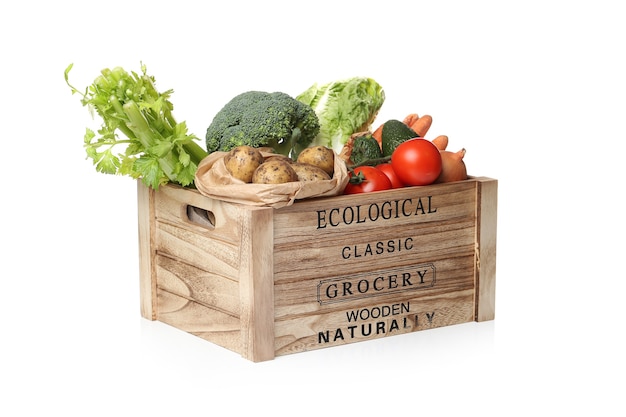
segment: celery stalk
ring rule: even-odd
[[[84,140],[84,145],[88,158],[92,159],[97,170],[104,173],[126,175],[141,179],[148,186],[158,190],[160,185],[171,182],[186,186],[193,186],[197,166],[208,153],[198,144],[199,138],[187,132],[186,122],[178,123],[172,115],[173,106],[169,99],[173,91],[159,92],[155,86],[154,78],[146,74],[146,67],[142,64],[142,73],[128,72],[119,67],[112,69],[103,69],[93,83],[82,92],[69,84],[69,73],[73,66],[71,63],[65,70],[65,80],[73,94],[80,94],[82,104],[98,114],[102,120],[101,128],[97,132],[87,129]],[[118,133],[123,134],[127,139],[119,139]],[[122,151],[117,153],[112,150],[122,147]]]

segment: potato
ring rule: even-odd
[[[330,175],[325,171],[321,168],[313,165],[302,163],[294,162],[292,166],[296,173],[298,177],[299,181],[306,182],[312,181],[329,180],[331,179]]]
[[[265,161],[268,161],[274,159],[280,159],[285,161],[289,163],[293,163],[294,161],[288,156],[281,154],[272,154],[270,155],[266,155],[265,157]]]
[[[324,146],[312,146],[301,151],[297,158],[296,162],[309,164],[321,168],[331,176],[333,175],[334,169],[334,159],[335,155],[333,150]]]
[[[254,172],[252,179],[252,183],[261,184],[277,184],[298,181],[298,176],[290,163],[283,159],[279,158],[274,158],[260,165]]]
[[[246,145],[242,145],[234,148],[224,156],[224,162],[227,170],[232,176],[244,182],[249,183],[251,182],[255,170],[264,162],[264,158],[259,150],[259,149]]]

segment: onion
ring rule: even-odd
[[[467,173],[466,166],[463,160],[466,151],[464,148],[456,152],[453,152],[444,150],[440,150],[442,162],[442,169],[441,173],[435,182],[436,183],[442,183],[465,180],[467,179]]]

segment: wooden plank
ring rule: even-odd
[[[137,179],[138,211],[139,264],[140,290],[140,302],[141,316],[150,320],[156,320],[156,267],[155,258],[156,254],[155,245],[155,233],[156,231],[154,207],[155,194],[154,190],[144,185],[141,181]]]
[[[250,208],[242,211],[247,215],[242,216],[240,255],[240,270],[239,283],[241,302],[241,310],[242,356],[255,362],[273,359],[275,355],[274,330],[274,280],[273,257],[273,220],[274,208]]]
[[[353,196],[345,196],[299,202],[290,207],[282,208],[274,215],[275,235],[274,243],[275,257],[275,278],[277,282],[293,280],[300,277],[323,276],[329,273],[329,269],[320,266],[332,265],[332,274],[341,275],[356,271],[373,271],[409,263],[411,258],[416,262],[443,254],[453,256],[460,252],[474,252],[476,219],[476,185],[472,181],[465,183],[419,187]]]
[[[333,312],[323,311],[276,322],[276,330],[277,356],[392,336],[457,324],[465,323],[473,321],[474,309],[474,293],[472,288],[433,297],[423,293],[414,297],[390,299],[378,298],[368,304]]]
[[[224,312],[239,318],[240,310],[239,283],[224,276],[213,274],[183,262],[178,259],[157,255],[156,261],[157,265],[157,288],[162,289],[188,299]]]
[[[477,260],[476,321],[486,321],[495,319],[495,297],[496,275],[496,254],[497,232],[497,180],[486,178],[477,178],[478,186],[477,254]]]
[[[184,228],[180,223],[166,223],[157,221],[156,244],[157,253],[163,254],[213,274],[225,276],[237,282],[240,260],[239,246],[224,242],[215,238],[209,230],[202,233]],[[237,223],[232,223],[231,227],[238,228]]]
[[[358,341],[473,321],[475,312],[474,295],[474,252],[470,251],[462,256],[433,258],[421,268],[432,267],[432,273],[436,267],[436,279],[431,280],[430,272],[421,286],[417,277],[413,275],[406,283],[400,274],[414,270],[410,264],[387,271],[375,270],[370,274],[358,274],[352,278],[323,280],[304,278],[287,282],[275,283],[275,303],[277,355],[321,348]],[[342,296],[342,285],[345,281],[351,284],[349,296]],[[377,332],[368,334],[360,329],[375,326]],[[351,319],[358,311],[371,312],[359,316],[359,320]],[[333,299],[329,299],[327,289],[334,289]],[[405,306],[403,311],[396,311],[399,304]],[[330,335],[327,340],[320,340],[325,335]],[[370,290],[361,292],[366,286]],[[368,280],[365,286],[360,285]]]
[[[156,211],[157,219],[162,222],[174,224],[181,228],[192,231],[200,235],[205,235],[232,245],[238,245],[240,240],[239,214],[240,210],[234,209],[237,205],[203,196],[196,190],[173,185],[168,185],[161,188],[157,194],[155,203],[157,207]],[[211,219],[204,223],[192,220],[187,210],[191,206],[205,211]]]
[[[239,318],[214,309],[161,289],[157,289],[157,294],[159,307],[157,319],[176,328],[187,332],[237,353],[241,353],[241,334]]]
[[[274,288],[274,305],[276,321],[289,320],[305,315],[327,313],[338,313],[364,305],[383,302],[390,303],[400,299],[426,297],[444,297],[448,294],[474,289],[474,251],[461,256],[451,257],[432,258],[427,263],[419,265],[412,263],[387,270],[375,269],[368,273],[334,276],[332,271],[328,271],[328,279],[303,276],[288,282],[284,281],[276,282]],[[436,273],[436,277],[428,274],[422,285],[415,274],[406,281],[402,278],[401,273],[414,271],[417,265],[421,270],[428,269]],[[345,283],[350,283],[350,294],[341,293]],[[329,298],[329,289],[333,294]],[[367,285],[367,291],[359,291],[363,290]]]

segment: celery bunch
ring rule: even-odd
[[[145,65],[141,65],[142,74],[128,73],[123,68],[105,69],[83,93],[69,83],[69,73],[73,66],[71,63],[65,70],[65,81],[72,91],[82,96],[81,103],[90,109],[92,115],[94,110],[102,119],[102,124],[97,133],[87,127],[84,139],[84,145],[88,158],[92,159],[97,171],[104,173],[126,175],[136,178],[141,178],[146,185],[156,190],[161,185],[170,182],[186,186],[192,185],[199,162],[206,156],[207,152],[196,143],[197,137],[188,133],[185,122],[177,123],[172,114],[173,105],[169,100],[173,90],[168,90],[161,93],[156,90],[154,77],[147,75]],[[118,132],[122,133],[126,138],[119,137]],[[121,153],[116,151],[122,147]]]

